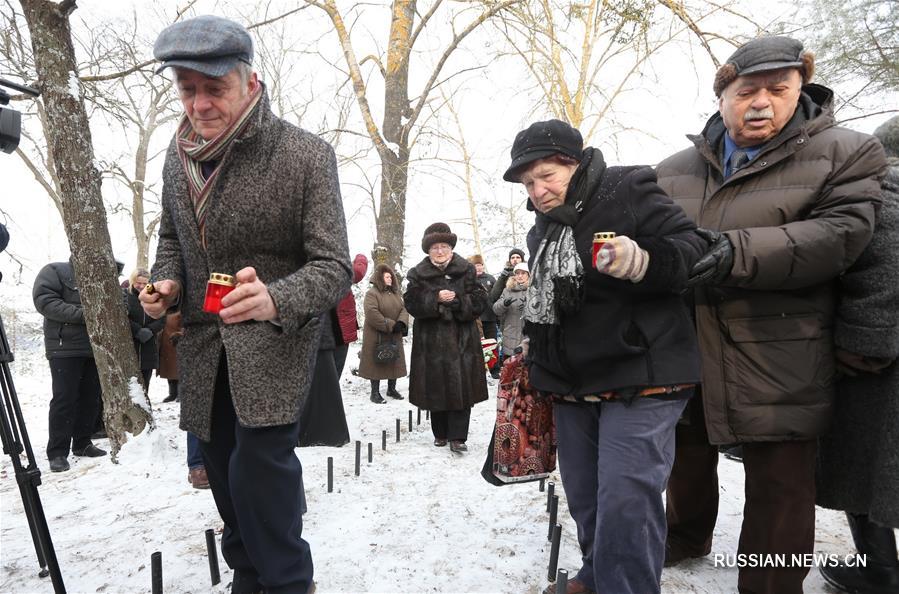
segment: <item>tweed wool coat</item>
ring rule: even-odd
[[[794,116],[777,137],[768,142],[746,167],[724,180],[720,148],[726,131],[720,114],[713,115],[700,135],[689,137],[695,145],[668,158],[658,165],[659,184],[698,226],[725,232],[734,247],[734,263],[730,277],[718,286],[694,290],[696,325],[702,359],[703,409],[711,444],[816,439],[829,428],[835,397],[833,335],[836,278],[856,260],[871,239],[886,159],[880,143],[872,136],[836,126],[832,111],[833,93],[822,85],[804,85]]]
[[[404,299],[407,310],[414,317],[409,392],[410,403],[425,410],[438,411],[464,410],[487,398],[486,370],[476,321],[486,306],[486,292],[477,280],[474,266],[456,253],[443,270],[433,265],[427,256],[407,274],[408,284]],[[438,302],[437,293],[444,289],[456,292],[456,300],[448,304]]]
[[[184,334],[176,349],[180,375],[181,428],[209,441],[214,388],[220,355],[226,355],[233,403],[240,424],[247,427],[274,426],[296,422],[308,391],[320,337],[321,314],[335,306],[350,287],[351,272],[345,225],[334,151],[325,141],[276,117],[271,111],[265,90],[244,134],[234,141],[220,162],[220,171],[210,196],[206,222],[206,248],[202,244],[187,181],[173,138],[166,157],[163,174],[163,210],[152,280],[173,279],[182,283],[180,304]],[[225,325],[219,316],[201,311],[210,272],[233,274],[247,266],[254,267],[260,280],[265,283],[278,311],[278,323],[250,321]]]
[[[363,344],[360,354],[359,376],[370,380],[395,379],[406,376],[407,372],[405,353],[402,334],[395,332],[395,324],[400,321],[409,329],[410,319],[405,307],[396,276],[388,266],[379,264],[372,276],[372,286],[367,292],[364,298]],[[379,340],[395,340],[399,347],[399,356],[394,362],[380,363],[375,360],[375,349]],[[385,272],[389,272],[393,279],[391,287],[387,287],[382,279]]]
[[[830,431],[819,440],[817,503],[824,507],[869,515],[871,520],[882,525],[899,529],[899,364],[895,361],[899,355],[899,218],[899,161],[891,169],[883,185],[883,203],[872,241],[860,258],[840,279],[840,299],[835,322],[835,341],[837,347],[856,354],[893,361],[891,365],[878,373],[859,373],[854,377],[842,377],[837,383],[837,395],[834,420]]]

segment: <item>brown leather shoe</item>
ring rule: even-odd
[[[437,447],[445,447],[447,444],[447,439],[437,438],[434,441],[434,445]]]
[[[573,578],[568,580],[566,594],[596,594],[590,590],[581,582],[575,578]],[[548,586],[544,589],[543,594],[556,594],[556,584],[554,583]]]
[[[204,467],[199,467],[189,470],[188,482],[196,489],[206,489],[210,488],[207,473]]]

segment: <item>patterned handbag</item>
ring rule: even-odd
[[[399,346],[392,337],[389,339],[384,339],[382,334],[379,333],[378,340],[375,349],[375,361],[378,363],[391,363],[399,358]]]

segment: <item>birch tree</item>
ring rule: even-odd
[[[68,16],[77,8],[73,0],[58,3],[47,0],[19,0],[30,32],[35,67],[48,121],[47,142],[58,182],[63,221],[72,252],[72,259],[79,285],[87,327],[97,364],[103,394],[105,423],[111,440],[113,459],[126,439],[125,432],[139,434],[152,419],[148,401],[143,394],[139,370],[120,289],[117,285],[115,266],[100,188],[100,175],[94,164],[94,155],[88,118],[82,96],[82,85],[78,78]]]

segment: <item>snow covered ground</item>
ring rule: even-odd
[[[473,409],[468,455],[456,457],[446,448],[434,448],[427,420],[409,430],[407,400],[376,405],[368,401],[368,382],[348,373],[356,360],[354,348],[350,353],[342,381],[346,411],[352,439],[363,441],[362,476],[354,477],[354,445],[297,449],[303,464],[309,511],[304,518],[304,536],[311,544],[319,593],[376,592],[537,594],[545,587],[548,557],[546,498],[535,483],[498,488],[488,485],[479,475],[493,423],[496,384],[491,384],[491,399]],[[177,429],[178,405],[160,403],[166,392],[165,381],[154,378],[150,388],[158,429],[130,441],[121,452],[118,466],[108,459],[70,458],[71,471],[50,474],[44,454],[50,386],[49,374],[39,339],[27,333],[17,336],[17,359],[13,366],[14,378],[44,482],[39,488],[65,584],[69,593],[103,592],[113,594],[151,591],[150,558],[154,550],[162,552],[165,593],[228,593],[231,573],[221,560],[222,582],[211,587],[203,530],[222,528],[210,492],[192,489],[187,480],[185,435]],[[34,551],[9,458],[5,454],[0,461],[0,592],[15,594],[53,592],[50,580],[38,578]],[[663,591],[677,593],[736,592],[736,569],[714,568],[711,556],[663,571]],[[722,498],[713,552],[735,554],[742,509],[743,474],[740,464],[722,459],[720,467]],[[847,528],[841,514],[819,509],[816,551],[843,555],[852,552]],[[559,515],[563,529],[559,566],[574,572],[580,566],[574,528],[562,495]],[[805,584],[806,593],[832,592],[813,568]],[[329,455],[335,459],[335,490],[327,494],[326,466]],[[374,462],[366,463],[367,443],[374,443]],[[388,430],[387,451],[381,451],[381,430]],[[402,423],[401,441],[396,444],[395,421]],[[399,390],[406,394],[406,381],[399,381]],[[557,492],[562,485],[555,473]]]

